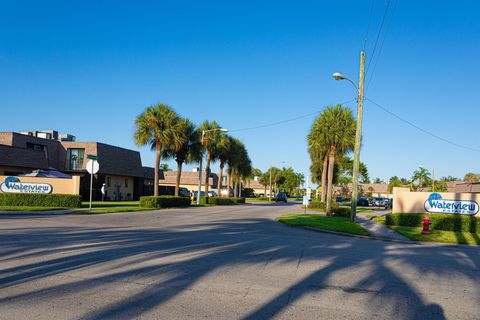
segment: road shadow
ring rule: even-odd
[[[84,319],[103,319],[138,318],[189,289],[208,275],[222,268],[261,263],[298,264],[309,262],[319,264],[308,276],[297,280],[261,306],[239,317],[245,319],[267,319],[278,315],[290,305],[308,295],[331,289],[330,279],[348,273],[358,266],[368,263],[373,269],[346,287],[336,288],[347,296],[364,292],[372,296],[368,306],[374,310],[384,310],[386,300],[389,310],[396,310],[402,319],[446,319],[441,305],[428,303],[424,295],[418,292],[415,285],[395,271],[392,264],[411,269],[419,275],[431,273],[446,277],[456,273],[468,263],[473,264],[475,270],[462,275],[479,284],[480,257],[477,250],[468,250],[458,253],[447,247],[406,246],[399,251],[393,243],[336,236],[318,237],[317,233],[287,227],[267,219],[257,218],[191,225],[187,227],[163,228],[130,228],[43,227],[3,229],[0,239],[0,265],[14,261],[25,261],[0,270],[0,291],[16,285],[32,283],[31,291],[0,297],[0,308],[16,304],[45,299],[55,300],[62,297],[67,289],[74,287],[76,293],[80,294],[116,281],[129,281],[132,277],[149,278],[152,282],[141,291],[102,306],[85,315]],[[102,266],[109,266],[109,272],[38,288],[33,284],[38,280],[93,269]],[[178,259],[165,259],[177,256],[183,257]],[[449,258],[448,265],[442,262]]]

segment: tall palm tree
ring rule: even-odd
[[[183,127],[181,123],[181,119],[177,113],[172,108],[165,104],[161,103],[149,107],[135,119],[135,125],[134,138],[136,145],[141,146],[150,145],[152,150],[155,150],[154,185],[154,195],[158,196],[159,173],[159,169],[161,157],[161,152],[163,148],[177,148],[184,142]]]
[[[165,158],[174,158],[177,164],[177,171],[175,191],[175,195],[179,197],[180,184],[183,164],[185,163],[189,164],[190,163],[199,162],[202,154],[202,148],[200,140],[200,133],[196,128],[194,124],[186,118],[182,120],[182,132],[184,136],[184,142],[177,148],[165,148],[162,152],[162,156]]]
[[[414,171],[412,178],[412,181],[414,181],[418,180],[418,187],[419,189],[423,187],[423,182],[431,176],[430,172],[425,168],[421,167],[419,167],[419,169]]]
[[[355,140],[356,122],[352,114],[351,110],[340,105],[326,107],[316,119],[311,131],[311,135],[309,138],[309,147],[318,153],[313,158],[318,160],[321,156],[325,168],[325,162],[328,160],[328,169],[326,189],[326,213],[331,215],[332,201],[332,193],[334,173],[335,157],[349,152],[353,150]],[[323,169],[322,177],[327,170]],[[328,159],[324,159],[328,154]]]
[[[321,175],[321,202],[325,202],[326,195],[327,173],[328,168],[329,146],[327,140],[327,133],[322,126],[321,117],[318,117],[314,123],[310,132],[307,137],[308,145],[308,149],[312,163],[312,169],[320,171]],[[322,166],[319,166],[320,162],[323,162]]]
[[[220,162],[219,169],[218,182],[217,189],[220,197],[221,187],[222,189],[223,172],[225,165],[226,165],[229,158],[230,154],[231,137],[227,135],[222,135],[217,142],[217,147],[216,149],[217,157]]]
[[[219,130],[215,130],[221,128],[216,121],[209,121],[207,120],[200,125],[199,130],[209,131],[204,137],[203,143],[207,153],[205,171],[206,178],[205,191],[205,195],[208,196],[209,186],[208,182],[211,172],[210,165],[218,159],[218,146],[219,142],[225,133]]]
[[[234,197],[241,193],[241,184],[247,177],[251,175],[252,170],[251,161],[248,154],[244,144],[238,139],[232,138],[230,141],[230,155],[227,161],[228,165],[228,187],[230,187],[231,181],[233,177],[234,189]]]

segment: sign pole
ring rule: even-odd
[[[91,171],[90,188],[90,195],[89,208],[91,211],[92,207],[92,197],[93,181],[93,173],[94,165],[94,161],[91,161]]]

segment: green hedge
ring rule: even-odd
[[[325,211],[326,207],[326,202],[321,202],[316,200],[309,202],[308,208],[315,209],[319,209],[323,211]],[[339,208],[339,204],[337,202],[333,201],[332,202],[332,210],[338,208]]]
[[[473,216],[466,216],[450,214],[428,214],[431,224],[430,226],[432,229],[449,231],[476,233],[480,228],[480,219]],[[422,227],[421,223],[425,215],[425,214],[395,213],[386,216],[386,225],[395,225],[413,227]]]
[[[76,208],[81,206],[81,195],[53,194],[24,193],[0,193],[0,206],[27,206],[50,207]]]
[[[350,217],[351,209],[352,208],[344,207],[334,207],[336,208],[332,208],[333,215],[335,216],[346,217]]]
[[[166,196],[141,196],[140,199],[140,206],[150,208],[160,208],[181,207],[185,207],[190,206],[191,202],[190,197]]]
[[[245,202],[245,198],[235,197],[222,198],[216,197],[209,197],[208,200],[208,204],[217,205],[227,205],[244,204]]]

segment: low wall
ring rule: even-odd
[[[398,192],[394,192],[392,212],[395,213],[424,213],[428,212],[433,213],[449,213],[465,215],[474,215],[478,214],[480,201],[480,193],[443,193],[421,192],[413,192],[402,190],[398,190]]]
[[[0,192],[9,193],[35,193],[58,194],[79,194],[80,184],[80,176],[72,176],[72,178],[46,178],[40,177],[10,176],[0,176]]]

